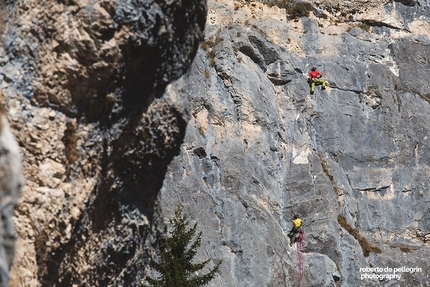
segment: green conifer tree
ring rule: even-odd
[[[201,245],[201,238],[202,232],[200,231],[196,239],[191,243],[196,233],[197,223],[187,231],[189,223],[186,218],[182,213],[182,205],[178,204],[175,213],[175,218],[169,220],[174,229],[170,232],[170,237],[167,239],[165,248],[160,253],[160,258],[158,262],[152,260],[149,266],[159,273],[159,277],[155,279],[147,277],[147,281],[150,285],[144,285],[144,287],[193,287],[204,286],[213,279],[219,271],[222,260],[217,263],[209,272],[203,275],[196,275],[196,272],[204,268],[210,259],[197,264],[192,263],[193,259],[197,252],[197,250]]]

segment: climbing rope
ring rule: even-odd
[[[296,243],[297,247],[297,251],[298,277],[298,287],[302,286],[301,285],[302,276],[304,268],[304,261],[303,254],[305,241],[305,234],[303,230],[299,238]]]
[[[296,113],[294,118],[293,127],[293,133],[291,141],[291,149],[289,159],[289,174],[287,183],[287,187],[288,195],[290,203],[291,217],[293,217],[295,213],[290,190],[291,190],[292,166],[294,151],[295,141],[296,125],[299,114],[301,110],[299,103],[296,108]],[[300,287],[303,273],[304,265],[303,253],[304,249],[304,232],[302,229],[301,236],[300,234],[296,241],[297,253],[298,275],[298,287]],[[305,101],[309,95],[307,95],[302,98],[298,100],[298,102]]]

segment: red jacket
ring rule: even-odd
[[[318,78],[323,75],[318,71],[312,71],[309,73],[309,77],[313,79]]]

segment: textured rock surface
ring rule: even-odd
[[[21,165],[21,158],[19,148],[11,131],[6,117],[4,111],[1,111],[0,118],[0,201],[0,209],[1,213],[0,224],[0,282],[1,286],[7,286],[10,277],[9,272],[10,267],[14,258],[15,246],[14,242],[16,238],[12,217],[14,209],[18,201],[24,182],[24,178]]]
[[[291,210],[304,215],[306,235],[304,286],[428,286],[429,222],[425,214],[429,207],[427,150],[429,130],[427,126],[429,110],[427,81],[424,70],[429,68],[430,43],[428,25],[419,21],[429,18],[429,8],[422,6],[408,6],[395,2],[353,15],[361,21],[340,22],[335,17],[302,19],[296,22],[285,22],[284,10],[255,3],[231,3],[227,1],[210,2],[206,40],[198,54],[190,74],[183,79],[188,83],[192,117],[189,123],[182,150],[169,167],[160,198],[171,214],[176,201],[189,203],[184,207],[199,222],[205,222],[202,228],[208,239],[203,256],[224,258],[223,274],[209,286],[297,286],[296,250],[288,247],[286,233],[290,228]],[[420,267],[422,272],[413,274],[403,273],[400,280],[361,280],[360,267]],[[318,88],[316,94],[309,97],[305,74],[314,66],[323,72],[331,87],[325,91]],[[359,231],[359,237],[337,222],[338,214],[347,219],[348,224]],[[368,254],[366,243],[378,248]],[[290,186],[291,202],[288,192]]]
[[[305,221],[306,240],[302,286],[428,286],[429,228],[429,157],[428,152],[430,93],[426,74],[430,67],[430,8],[420,1],[311,1],[315,6],[309,18],[287,22],[284,9],[247,1],[209,1],[207,12],[205,1],[7,1],[8,23],[0,58],[1,88],[5,91],[11,125],[22,151],[27,182],[15,213],[15,226],[18,236],[10,286],[138,286],[144,279],[148,262],[165,237],[168,220],[179,200],[183,205],[185,213],[203,232],[202,248],[197,259],[223,258],[222,274],[214,279],[208,286],[297,286],[297,255],[295,247],[290,248],[287,235],[292,213],[300,213]],[[403,273],[400,280],[361,280],[359,267],[420,267],[423,271],[413,274]],[[309,97],[305,74],[315,65],[330,83],[330,87]],[[197,51],[197,45],[202,39],[206,19],[205,38]],[[339,214],[347,223],[338,224]]]
[[[18,233],[17,252],[10,285],[15,286],[121,286],[139,286],[151,251],[157,239],[156,225],[153,221],[154,202],[163,180],[166,166],[177,152],[182,141],[188,116],[186,99],[173,92],[165,92],[166,84],[179,77],[188,69],[203,36],[206,14],[206,3],[202,1],[8,1],[5,10],[9,15],[0,64],[1,85],[7,96],[6,104],[17,139],[24,155],[24,171],[28,179],[16,213],[15,225]]]

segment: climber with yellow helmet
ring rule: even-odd
[[[292,247],[292,245],[294,242],[299,240],[298,238],[301,234],[302,236],[302,225],[303,223],[302,218],[301,220],[298,214],[294,215],[294,219],[292,220],[293,226],[289,233],[288,232],[288,237],[290,237],[290,247]]]

